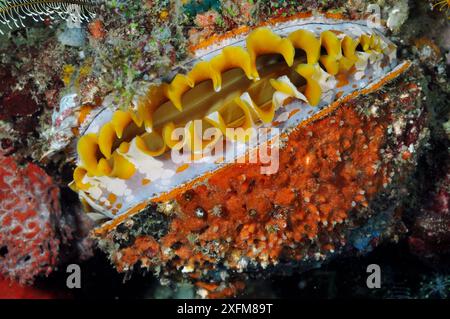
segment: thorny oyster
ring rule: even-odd
[[[127,271],[139,264],[164,277],[189,279],[196,283],[202,296],[216,297],[233,294],[242,287],[242,279],[261,267],[275,270],[277,265],[307,268],[329,256],[353,247],[364,249],[363,244],[352,242],[354,232],[369,232],[364,226],[370,216],[379,221],[379,236],[398,228],[394,207],[399,194],[394,185],[407,174],[425,134],[419,126],[415,135],[405,135],[406,122],[410,119],[423,124],[425,116],[420,102],[421,90],[411,75],[409,62],[397,63],[395,46],[378,30],[370,29],[363,21],[348,21],[325,16],[302,16],[281,21],[272,21],[259,28],[232,33],[197,46],[196,59],[189,64],[191,70],[185,75],[177,68],[170,83],[149,85],[147,95],[141,97],[127,110],[116,110],[105,100],[103,109],[94,116],[78,141],[78,160],[72,187],[79,195],[89,213],[100,213],[104,218],[93,232],[101,246],[107,251],[119,271]],[[261,173],[265,164],[260,160],[255,163],[225,162],[228,148],[220,159],[202,152],[220,143],[240,146],[233,160],[274,140],[272,135],[251,145],[249,136],[229,136],[226,127],[249,129],[253,127],[277,128],[283,142],[279,152],[278,170],[269,174]],[[217,129],[224,139],[202,140],[202,131],[195,131],[194,120],[200,120],[204,127]],[[192,163],[175,163],[168,151],[186,146]],[[177,147],[171,135],[180,126],[185,134]],[[390,198],[393,205],[387,205],[384,198]],[[405,90],[400,96],[397,90]]]
[[[96,210],[111,218],[121,215],[145,202],[169,197],[171,192],[201,176],[210,173],[227,164],[221,157],[229,159],[228,151],[239,150],[235,157],[243,156],[248,150],[248,135],[229,134],[226,128],[240,128],[247,129],[255,127],[278,128],[282,133],[326,114],[344,100],[352,96],[375,89],[380,82],[404,70],[408,63],[397,65],[395,46],[378,31],[368,28],[365,21],[344,21],[313,17],[309,19],[295,19],[284,23],[258,28],[246,35],[230,38],[197,51],[198,58],[192,62],[192,69],[185,75],[178,72],[169,84],[151,85],[146,96],[140,98],[136,104],[126,111],[105,107],[86,128],[78,143],[78,164],[74,174],[74,187],[79,193],[81,198]],[[201,157],[189,165],[182,161],[175,162],[173,158],[166,156],[168,149],[186,146],[193,153],[203,153]],[[223,153],[204,155],[204,149],[215,145],[223,135],[228,144]],[[186,131],[182,140],[171,139],[177,127],[185,127]],[[219,130],[218,134],[203,140],[206,130],[211,127]],[[194,120],[201,120],[203,131],[195,131]]]

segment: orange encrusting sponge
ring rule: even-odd
[[[180,210],[171,222],[169,232],[159,240],[159,249],[155,247],[156,243],[144,241],[163,261],[172,263],[176,266],[201,267],[207,262],[225,261],[230,269],[239,269],[239,261],[244,257],[262,264],[277,263],[282,257],[299,259],[306,257],[303,243],[317,242],[320,251],[333,251],[335,244],[330,237],[322,235],[330,232],[347,218],[350,210],[355,206],[365,207],[386,181],[386,167],[376,167],[380,159],[379,151],[385,138],[385,120],[380,118],[370,119],[361,116],[354,110],[354,106],[348,104],[338,109],[331,115],[292,132],[284,148],[280,150],[280,163],[278,172],[272,175],[260,174],[260,164],[234,164],[212,175],[206,182],[192,188],[175,197]],[[119,270],[136,262],[140,256],[127,254],[127,258],[115,260]],[[203,254],[201,248],[219,249],[208,255]],[[205,217],[199,218],[195,212],[200,208],[205,212]],[[160,253],[170,248],[174,252],[169,256]],[[214,242],[223,243],[215,247]],[[218,256],[214,261],[213,255]]]

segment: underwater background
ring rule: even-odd
[[[131,254],[145,254],[133,242],[136,236],[155,232],[148,220],[156,220],[158,228],[168,226],[149,208],[133,220],[132,230],[117,228],[110,238],[93,238],[90,234],[100,221],[87,216],[77,194],[70,188],[76,161],[76,142],[80,135],[82,124],[107,95],[120,110],[126,108],[148,83],[165,77],[178,65],[191,57],[192,48],[205,41],[243,27],[255,27],[271,19],[287,19],[300,13],[327,14],[352,20],[362,19],[373,13],[378,14],[390,40],[397,44],[397,58],[413,63],[408,73],[371,96],[362,96],[356,101],[361,105],[401,104],[393,117],[405,121],[404,143],[399,146],[399,157],[404,160],[393,164],[400,176],[391,193],[377,197],[376,212],[360,228],[349,224],[348,246],[337,254],[327,255],[319,262],[310,262],[300,266],[294,262],[281,260],[278,267],[256,268],[243,275],[233,273],[237,280],[218,285],[222,297],[255,298],[332,298],[447,299],[450,295],[450,214],[449,210],[450,170],[449,141],[450,135],[449,108],[450,86],[450,3],[446,1],[408,0],[350,1],[193,0],[181,1],[158,0],[52,1],[0,0],[0,298],[200,298],[199,288],[209,289],[177,275],[159,276],[164,270],[145,267],[145,259],[139,259],[128,268],[115,259],[134,248]],[[381,289],[369,289],[366,283],[369,264],[379,264],[382,275]],[[82,270],[80,289],[67,288],[67,266],[77,264]],[[71,21],[73,11],[82,16],[81,21]],[[419,113],[412,118],[405,110]],[[404,145],[414,144],[413,150]]]

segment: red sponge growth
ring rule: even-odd
[[[5,279],[0,276],[0,299],[52,299],[60,297],[54,293],[44,290],[39,289],[34,287],[26,286],[21,285],[11,280]]]
[[[53,184],[52,180],[39,166],[32,164],[28,164],[23,167],[18,166],[12,158],[0,156],[0,275],[14,279],[22,283],[31,283],[36,275],[48,275],[56,264],[59,246],[59,240],[56,233],[55,223],[59,220],[61,213],[59,202],[59,188]]]

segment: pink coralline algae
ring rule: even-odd
[[[200,27],[205,28],[213,27],[215,24],[219,16],[218,13],[212,10],[202,14],[198,14],[196,17],[196,22]]]
[[[59,189],[48,175],[41,168],[34,164],[28,164],[23,167],[19,166],[11,157],[0,156],[0,275],[16,280],[22,283],[31,283],[37,275],[48,275],[56,264],[60,241],[58,237],[55,223],[59,220],[61,213],[59,202]]]

